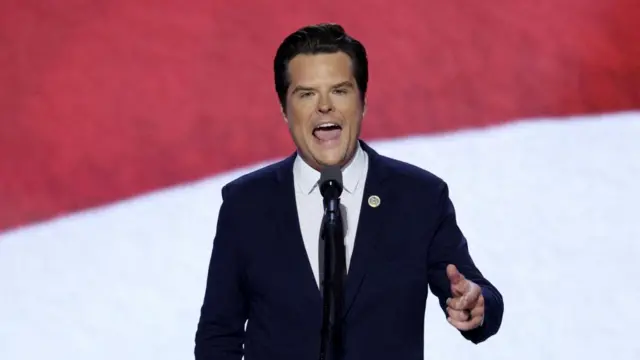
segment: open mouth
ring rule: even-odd
[[[315,127],[313,131],[313,135],[318,139],[322,141],[332,141],[337,140],[340,138],[342,127],[335,123],[325,123]]]

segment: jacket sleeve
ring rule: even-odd
[[[227,185],[222,190],[222,197],[223,201],[218,215],[217,228],[213,243],[213,247],[208,272],[205,293],[195,337],[195,360],[241,360],[243,356],[243,347],[245,331],[245,325],[248,315],[247,297],[243,288],[243,276],[244,270],[239,245],[242,235],[242,218],[239,211],[234,209],[238,205],[229,199]]]
[[[450,199],[447,185],[443,181],[439,194],[438,211],[439,215],[436,229],[428,252],[429,285],[433,293],[438,297],[440,305],[446,316],[446,299],[452,296],[450,282],[446,274],[446,267],[450,264],[455,265],[465,278],[475,283],[481,287],[485,303],[485,314],[483,323],[480,327],[467,331],[459,331],[466,339],[476,344],[484,341],[498,332],[501,325],[504,308],[502,296],[495,286],[486,279],[475,265],[470,255],[467,242],[457,224],[454,207]]]

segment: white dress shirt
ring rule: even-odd
[[[308,165],[301,157],[297,156],[294,163],[293,170],[295,191],[299,224],[307,254],[318,286],[320,282],[319,275],[319,248],[321,223],[324,211],[322,198],[318,184],[320,173]],[[346,267],[349,268],[351,257],[353,251],[363,195],[368,168],[368,156],[358,144],[355,156],[342,170],[343,178],[343,191],[341,195],[342,214],[345,227],[345,245]]]

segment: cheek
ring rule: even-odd
[[[305,120],[298,117],[294,116],[289,118],[289,130],[291,134],[298,142],[303,141],[308,137],[312,135],[308,130],[308,125],[307,127]]]
[[[362,111],[356,108],[349,108],[341,112],[342,117],[346,120],[347,125],[348,123],[348,128],[356,130],[360,126],[362,119]]]
[[[306,106],[303,104],[296,103],[294,106],[290,106],[287,111],[287,116],[289,124],[292,129],[304,129],[307,125],[313,113],[314,109],[312,106]]]
[[[354,97],[341,97],[343,98],[338,98],[333,102],[337,110],[341,113],[343,117],[351,122],[358,122],[362,116],[363,109],[359,101]]]

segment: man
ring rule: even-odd
[[[337,165],[342,167],[344,188],[340,201],[344,207],[347,278],[344,290],[342,352],[339,357],[346,360],[365,359],[423,359],[424,317],[428,287],[437,296],[449,322],[469,341],[480,343],[496,333],[501,325],[503,310],[502,294],[477,270],[469,254],[466,241],[458,226],[446,183],[425,170],[379,155],[359,138],[365,107],[368,73],[366,52],[361,43],[346,34],[340,25],[322,24],[303,28],[287,37],[278,49],[274,62],[275,85],[284,117],[298,151],[286,159],[236,179],[222,189],[223,202],[220,210],[201,315],[196,334],[195,355],[197,360],[260,360],[318,359],[322,318],[322,299],[319,270],[319,234],[324,207],[317,183],[324,166]]]

